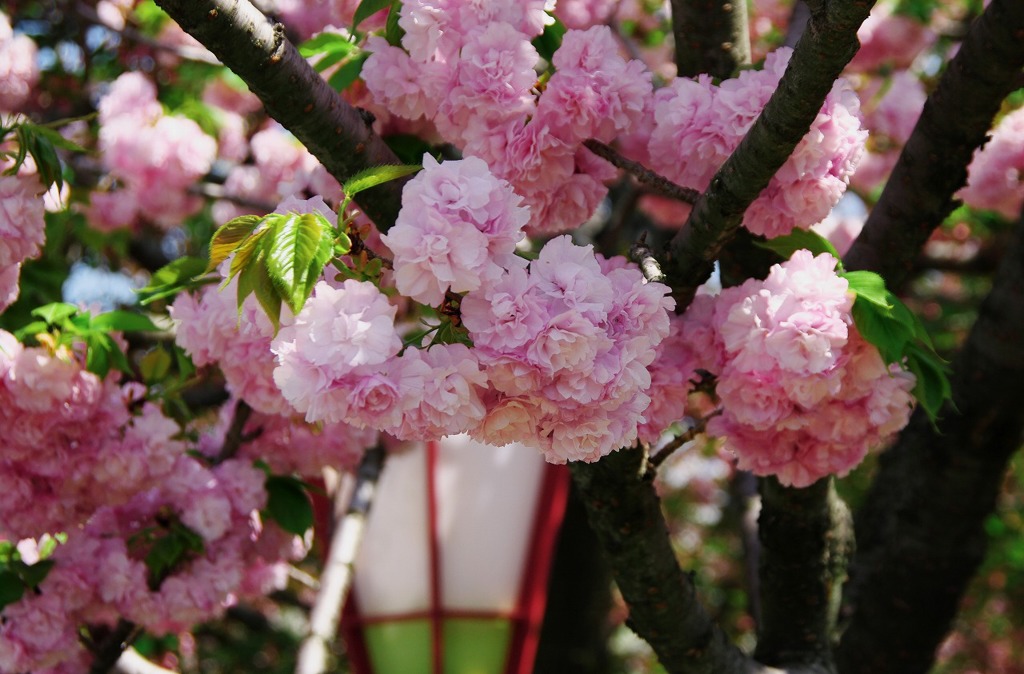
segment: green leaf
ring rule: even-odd
[[[386,20],[385,31],[385,38],[390,46],[401,47],[401,41],[405,33],[404,29],[399,24],[402,3],[398,0],[394,0],[391,5],[390,11]]]
[[[532,41],[533,46],[541,57],[550,63],[554,54],[561,45],[563,37],[567,31],[566,27],[561,21],[556,18],[553,24],[545,26],[543,33]]]
[[[321,58],[316,61],[314,68],[316,71],[321,73],[340,62],[348,56],[348,53],[340,51],[328,51],[323,54]]]
[[[241,243],[251,236],[256,228],[265,218],[260,216],[246,215],[233,219],[219,228],[211,239],[210,247],[209,260],[204,273],[212,271],[233,252],[238,248]]]
[[[347,200],[353,198],[356,194],[376,186],[414,173],[422,169],[422,165],[415,164],[411,165],[383,165],[366,169],[355,174],[348,179],[343,186]]]
[[[32,321],[14,332],[15,338],[19,341],[23,341],[28,337],[36,335],[47,331],[49,324],[44,321]]]
[[[83,153],[90,153],[88,149],[66,138],[62,135],[56,129],[49,126],[45,126],[33,124],[27,124],[31,127],[34,134],[44,138],[52,145],[68,151]],[[61,120],[55,124],[63,125],[70,122],[87,119],[93,116],[91,114],[86,116],[73,119]]]
[[[349,236],[344,232],[339,232],[333,244],[333,254],[338,257],[346,255],[351,252],[352,242]]]
[[[15,573],[9,570],[0,570],[0,609],[21,599],[24,594],[25,588],[24,584],[20,577]]]
[[[139,367],[140,375],[143,381],[148,384],[159,382],[166,378],[169,373],[173,363],[171,355],[162,347],[157,347],[150,350],[142,356],[139,362]]]
[[[186,547],[181,537],[171,532],[156,540],[152,545],[144,560],[146,566],[149,571],[149,584],[151,589],[156,590],[179,562],[183,559]]]
[[[154,324],[150,318],[138,313],[121,310],[117,310],[101,314],[92,318],[90,327],[97,330],[129,332],[149,332],[160,331],[159,327]]]
[[[287,303],[294,313],[298,313],[309,296],[331,252],[331,227],[323,215],[316,213],[290,214],[276,221],[266,249],[265,264],[271,280],[281,292],[282,299]],[[326,244],[326,256],[323,250]]]
[[[37,133],[33,133],[28,136],[28,150],[35,161],[37,169],[44,186],[48,189],[52,185],[56,184],[59,190],[63,185],[63,180],[61,163],[51,142]]]
[[[274,218],[281,217],[279,213],[271,215],[261,221],[259,226],[234,251],[234,255],[229,266],[229,276],[223,285],[225,285],[245,268],[251,264],[261,264],[264,252],[262,244],[268,233],[273,227]]]
[[[266,479],[266,488],[268,495],[267,512],[284,530],[297,535],[302,535],[313,525],[313,509],[307,493],[302,482],[294,477],[271,475]]]
[[[298,45],[298,49],[301,55],[306,58],[320,54],[329,53],[340,53],[344,56],[356,48],[356,44],[342,34],[329,32],[323,32],[318,35]]]
[[[98,339],[88,345],[86,357],[86,369],[95,374],[102,379],[109,373],[110,367],[110,352],[102,342]]]
[[[41,560],[31,565],[20,563],[18,573],[24,582],[25,586],[32,588],[38,587],[46,577],[54,565],[54,560]]]
[[[0,542],[0,565],[5,565],[9,563],[11,559],[20,556],[17,550],[16,544],[14,542],[4,540]]]
[[[874,272],[866,271],[852,271],[839,274],[842,278],[846,279],[849,285],[849,289],[857,295],[857,301],[863,300],[887,309],[893,308],[892,301],[893,297],[886,288],[883,278]]]
[[[832,244],[822,236],[811,230],[794,229],[791,234],[763,241],[755,242],[757,246],[773,251],[785,259],[789,259],[796,250],[806,249],[816,256],[822,253],[828,253],[838,260],[841,260],[841,256]]]
[[[31,315],[40,317],[50,325],[56,325],[73,316],[78,313],[79,309],[74,305],[61,302],[57,302],[42,306],[32,310]]]
[[[390,6],[392,0],[362,0],[354,13],[353,21],[351,29],[353,33],[363,21],[376,13]]]
[[[917,378],[913,393],[934,424],[945,400],[951,398],[952,392],[945,365],[938,357],[915,345],[911,345],[908,350],[907,361],[907,367]]]
[[[187,256],[176,259],[155,272],[147,286],[136,291],[143,306],[176,294],[185,289],[201,283],[197,278],[207,273],[207,261],[200,258]]]
[[[857,328],[863,337],[877,348],[883,359],[887,363],[899,362],[903,356],[905,347],[913,337],[912,329],[904,323],[892,319],[880,306],[867,302],[855,302],[852,310],[852,314]]]
[[[238,290],[237,301],[240,313],[243,302],[248,295],[255,293],[258,301],[272,323],[276,332],[279,327],[280,313],[282,301],[280,292],[274,285],[262,259],[256,263],[247,266],[238,276]]]
[[[334,89],[339,92],[346,90],[360,75],[364,63],[369,56],[369,52],[364,51],[349,59],[332,74],[328,80],[328,84]]]

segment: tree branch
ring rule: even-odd
[[[877,204],[872,210],[863,230],[845,257],[844,264],[848,269],[865,269],[880,273],[891,287],[896,287],[906,278],[926,240],[957,205],[952,196],[966,181],[966,170],[975,149],[982,144],[1003,99],[1020,84],[1021,69],[1024,65],[1024,4],[1013,0],[994,0],[971,26],[957,54],[949,64],[936,89],[928,98],[918,122],[904,148]]]
[[[671,241],[663,266],[671,281],[679,310],[688,306],[697,288],[710,274],[713,262],[741,225],[744,212],[768,184],[774,174],[785,162],[809,128],[837,77],[859,47],[855,32],[867,16],[875,0],[834,1],[814,3],[807,29],[795,48],[787,69],[777,89],[747,135],[714,177],[708,188],[695,205],[685,225]]]
[[[632,175],[642,184],[647,186],[653,192],[686,203],[693,203],[700,197],[700,192],[692,188],[681,186],[642,165],[621,155],[609,146],[595,139],[591,138],[584,141],[583,145],[593,153]]]
[[[1024,234],[1020,222],[1014,241],[996,275],[993,289],[982,305],[978,319],[954,365],[953,392],[957,412],[948,405],[936,431],[919,408],[894,447],[881,456],[879,473],[856,520],[859,550],[850,568],[851,581],[846,590],[844,613],[850,621],[835,655],[841,674],[874,674],[926,672],[933,662],[935,650],[950,627],[965,589],[983,557],[987,541],[983,523],[994,509],[1009,460],[1020,445],[1024,424],[1024,353],[1020,348],[1024,337]]]
[[[750,46],[746,2],[734,0],[672,0],[672,19],[675,42],[675,57],[678,77],[694,77],[703,72],[721,79],[731,77],[740,65],[750,61]]]
[[[386,456],[385,450],[379,445],[366,451],[357,471],[356,483],[344,517],[340,522],[336,523],[330,543],[328,555],[320,580],[320,588],[310,616],[310,630],[300,649],[297,661],[296,674],[321,674],[328,671],[327,663],[331,645],[336,639],[341,610],[351,584],[355,560],[361,543],[366,522]],[[338,499],[343,491],[338,488]]]
[[[246,0],[156,0],[158,4],[185,30],[219,58],[221,62],[242,78],[263,103],[270,115],[295,135],[342,185],[352,175],[361,170],[383,164],[400,164],[400,160],[371,128],[371,121],[340,97],[305,60],[285,37],[283,26],[272,23]],[[382,232],[386,232],[396,219],[404,180],[395,180],[360,193],[354,200]]]
[[[774,478],[760,479],[762,506],[759,522],[759,537],[761,545],[760,581],[762,607],[756,658],[768,664],[817,664],[832,669],[831,641],[839,606],[841,584],[845,577],[845,567],[852,549],[853,529],[848,509],[838,496],[831,478],[822,479],[807,488],[799,489],[784,487]]]

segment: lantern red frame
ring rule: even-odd
[[[508,619],[511,623],[512,629],[504,674],[530,674],[536,655],[547,597],[547,585],[557,534],[563,518],[569,490],[569,474],[566,466],[546,464],[534,510],[529,546],[520,582],[517,602],[512,611],[490,611],[450,609],[442,607],[441,552],[438,533],[436,477],[439,442],[426,442],[427,489],[429,534],[430,608],[425,611],[380,615],[367,618],[360,615],[355,588],[351,590],[342,615],[341,631],[346,644],[349,660],[356,674],[374,674],[363,635],[363,627],[374,623],[425,619],[430,619],[432,640],[433,674],[444,674],[443,620],[451,618]]]

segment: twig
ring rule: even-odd
[[[655,455],[649,459],[649,464],[653,467],[658,467],[673,453],[685,444],[691,441],[705,431],[708,421],[713,418],[721,414],[723,410],[719,408],[708,414],[708,415],[697,420],[694,426],[674,438],[668,443]]]
[[[320,579],[320,589],[310,616],[310,630],[299,651],[296,670],[296,674],[321,674],[327,671],[327,663],[331,645],[336,637],[342,606],[352,581],[354,564],[362,538],[368,513],[372,504],[378,481],[386,456],[384,448],[378,445],[365,453],[358,469],[355,486],[344,517],[334,528],[324,569]],[[343,499],[343,490],[337,489],[336,499]]]
[[[252,408],[243,400],[239,399],[234,410],[231,423],[226,433],[223,445],[213,462],[219,464],[231,458],[236,454],[243,443],[250,439],[244,433],[244,428],[252,413]]]
[[[661,270],[660,264],[655,257],[653,252],[646,242],[647,232],[643,231],[636,242],[630,247],[629,256],[640,268],[647,281],[652,282],[664,282],[665,276]]]
[[[213,199],[227,201],[237,205],[266,213],[272,213],[275,209],[277,204],[272,204],[256,199],[229,193],[222,185],[218,185],[214,183],[205,182],[192,185],[187,189],[190,193]]]
[[[584,141],[583,145],[596,155],[608,161],[617,167],[626,171],[635,177],[641,183],[647,186],[656,193],[693,205],[700,196],[700,191],[690,188],[681,186],[654,172],[639,163],[624,157],[608,145],[592,138]]]

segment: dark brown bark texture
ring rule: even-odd
[[[983,558],[987,540],[982,523],[993,512],[1009,460],[1021,443],[1024,426],[1024,349],[1024,240],[1019,223],[1017,235],[996,276],[993,289],[982,305],[979,317],[954,365],[953,388],[956,410],[947,406],[936,431],[919,409],[895,446],[881,456],[879,473],[857,518],[856,527],[859,549],[850,570],[851,580],[846,597],[849,622],[836,655],[841,674],[912,674],[929,670],[936,649],[950,627],[965,588]]]
[[[874,0],[809,2],[811,17],[777,89],[747,135],[711,181],[710,185],[695,205],[685,225],[671,241],[663,265],[677,302],[677,311],[688,306],[697,288],[710,274],[713,263],[741,225],[743,214],[785,162],[810,127],[834,82],[859,47],[855,33],[870,11]]]
[[[966,169],[976,148],[983,143],[1004,98],[1020,84],[1021,69],[1024,65],[1024,4],[1016,0],[993,0],[978,20],[973,23],[957,54],[949,64],[936,89],[928,98],[921,116],[861,234],[843,259],[847,269],[865,269],[880,273],[891,287],[898,287],[912,269],[916,258],[931,233],[958,206],[952,195],[966,183]]]
[[[720,79],[731,77],[740,65],[748,63],[750,59],[750,48],[747,13],[742,0],[671,0],[677,74],[682,77],[694,77],[699,74],[706,73]]]
[[[755,659],[768,665],[819,664],[832,669],[831,643],[845,568],[852,550],[853,528],[848,509],[835,492],[833,480],[827,477],[806,488],[783,487],[775,478],[761,478],[762,511],[759,518],[761,613]]]
[[[272,23],[246,0],[156,0],[158,4],[186,31],[215,54],[220,61],[238,75],[261,100],[270,115],[296,136],[339,182],[364,169],[385,164],[400,164],[399,159],[371,128],[372,121],[342,99],[308,63],[285,37],[283,26]],[[383,233],[395,222],[400,205],[403,180],[394,180],[361,193],[354,200]]]

